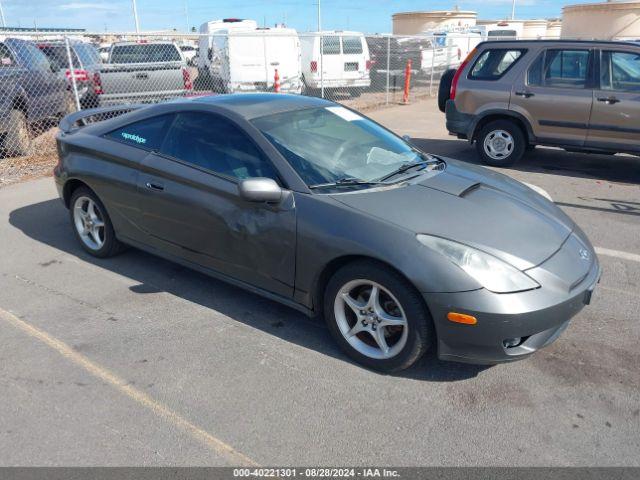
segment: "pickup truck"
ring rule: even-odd
[[[33,125],[42,124],[48,120],[58,119],[75,109],[72,96],[69,90],[67,81],[55,73],[46,56],[31,42],[19,39],[7,38],[0,42],[0,135],[1,143],[0,148],[2,156],[18,156],[29,155],[32,150]]]
[[[153,41],[155,42],[117,42],[111,46],[107,60],[96,73],[93,80],[94,90],[101,106],[116,105],[126,103],[153,103],[164,100],[185,95],[192,90],[192,83],[186,60],[183,54],[175,43],[171,42]]]

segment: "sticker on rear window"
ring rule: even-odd
[[[362,117],[348,109],[338,106],[333,107],[326,107],[326,111],[327,110],[336,115],[347,121],[353,121],[362,120]]]
[[[147,140],[144,138],[137,135],[124,132],[121,133],[122,137],[127,140],[133,141],[139,144],[145,144]]]

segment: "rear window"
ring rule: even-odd
[[[326,55],[335,55],[340,54],[340,38],[336,36],[330,36],[326,37],[322,37],[322,53]]]
[[[84,66],[93,65],[101,62],[98,51],[97,51],[96,47],[90,44],[82,43],[77,44],[73,45],[73,49],[77,55]]]
[[[66,47],[62,45],[39,45],[40,50],[47,56],[50,63],[54,68],[55,70],[68,69],[69,65]],[[80,67],[77,56],[73,50],[71,52],[72,60],[74,64],[74,68]]]
[[[161,62],[180,61],[181,57],[178,50],[174,44],[132,44],[130,45],[121,45],[113,47],[111,55],[110,63],[150,63]]]
[[[349,37],[345,36],[343,39],[343,54],[359,54],[363,53],[362,42],[361,37]]]
[[[523,54],[525,50],[505,49],[488,49],[479,56],[471,70],[468,76],[469,79],[478,80],[495,80],[499,79],[511,68],[516,64]]]

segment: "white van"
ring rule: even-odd
[[[430,73],[432,66],[435,72],[458,67],[467,56],[482,40],[481,34],[476,31],[467,31],[455,32],[443,31],[441,32],[424,32],[433,44],[433,48],[421,50],[422,56],[421,67],[424,73]]]
[[[259,28],[254,20],[225,19],[203,23],[200,28],[199,52],[198,59],[199,85],[209,85],[217,91],[231,93],[236,92],[269,91],[275,90],[275,71],[278,71],[280,91],[284,93],[301,93],[302,89],[300,58],[301,53],[298,35],[295,29],[279,27],[273,28]]]
[[[363,34],[359,32],[335,31],[326,31],[319,34],[309,34],[300,36],[302,52],[302,73],[304,83],[307,89],[319,89],[323,86],[327,89],[347,90],[352,96],[357,96],[370,86],[370,70],[371,66],[369,50],[366,40]],[[321,59],[321,45],[323,54]],[[322,67],[322,76],[319,72]]]

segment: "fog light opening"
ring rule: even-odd
[[[517,338],[512,338],[503,340],[503,346],[506,348],[513,348],[519,346],[522,342],[522,338],[520,337],[515,337]]]

